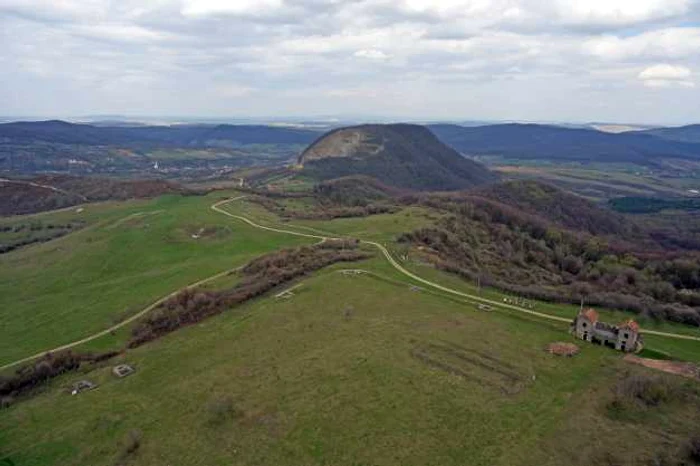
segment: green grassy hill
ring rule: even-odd
[[[73,211],[59,214],[53,218],[86,220],[89,226],[71,235],[40,245],[0,255],[0,326],[3,330],[0,340],[0,366],[13,360],[73,341],[110,326],[135,313],[160,297],[208,276],[239,266],[256,256],[283,246],[304,243],[310,241],[284,235],[255,231],[212,211],[209,207],[221,194],[203,197],[163,197],[156,200],[92,205],[80,213]],[[20,220],[0,220],[0,225]]]
[[[571,340],[566,320],[576,315],[576,306],[537,303],[537,311],[566,319],[559,323],[497,306],[490,313],[479,309],[474,300],[434,289],[407,278],[380,255],[360,263],[332,265],[315,274],[125,353],[95,368],[64,374],[0,411],[0,465],[244,465],[251,464],[358,465],[596,465],[679,464],[690,461],[700,413],[700,384],[626,364],[620,353],[579,342],[582,352],[574,358],[559,358],[544,351],[549,342]],[[219,199],[237,195],[234,191],[198,197],[169,196],[153,200],[91,205],[83,212],[68,211],[38,216],[55,222],[81,219],[84,229],[53,241],[0,255],[2,363],[100,331],[161,297],[188,284],[242,264],[268,251],[319,241],[262,229],[209,209]],[[493,289],[476,290],[472,284],[419,262],[396,239],[399,234],[437,222],[442,214],[425,207],[404,207],[396,212],[361,218],[286,220],[242,198],[220,208],[268,227],[326,236],[351,236],[384,244],[399,264],[415,274],[456,290],[500,302],[505,295]],[[700,361],[700,342],[648,335],[647,348],[680,359]],[[79,347],[79,351],[119,349],[129,339],[130,326]],[[697,336],[697,328],[644,320],[642,327]],[[71,397],[66,387],[83,378],[100,384],[96,389]],[[136,373],[121,380],[110,374],[111,366],[121,361],[136,366]],[[223,275],[205,286],[210,289],[227,289],[239,276]],[[275,298],[278,291],[297,285],[289,299]],[[626,314],[600,311],[606,319],[624,318]],[[367,270],[361,275],[341,273],[346,268]]]
[[[486,465],[599,464],[641,464],[661,453],[676,456],[697,416],[674,400],[654,409],[640,408],[642,419],[631,424],[611,419],[608,409],[613,397],[610,388],[625,378],[625,372],[644,373],[625,366],[614,352],[588,345],[575,359],[554,357],[543,350],[548,343],[565,338],[565,327],[495,313],[479,313],[475,308],[368,276],[351,277],[335,272],[325,272],[305,282],[289,300],[261,299],[130,352],[122,359],[138,368],[136,374],[122,380],[111,376],[108,367],[55,380],[44,393],[0,413],[1,453],[18,465],[188,464],[195,465],[262,464]],[[96,390],[72,397],[61,388],[80,378],[89,378],[101,384]],[[128,454],[130,434],[138,437],[139,448]]]

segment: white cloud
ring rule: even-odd
[[[638,77],[646,87],[661,88],[674,87],[676,86],[690,88],[694,87],[695,83],[691,80],[692,72],[688,67],[666,64],[657,64],[646,68],[639,73]]]
[[[256,15],[269,14],[283,7],[283,0],[183,0],[182,15],[189,17],[200,17],[212,15]]]
[[[107,6],[105,0],[0,0],[0,14],[4,13],[33,18],[39,18],[61,20],[92,19],[94,20],[104,16],[107,10]]]
[[[77,25],[70,30],[75,34],[86,37],[100,40],[132,42],[145,42],[163,40],[171,36],[165,33],[151,30],[140,26],[129,24],[99,24],[97,25]]]
[[[558,15],[567,22],[586,24],[618,24],[623,25],[667,18],[682,15],[690,9],[691,1],[685,0],[556,0],[554,4]]]
[[[646,80],[685,80],[690,77],[692,73],[687,67],[681,66],[677,66],[666,64],[657,64],[644,69],[639,75],[639,79]]]
[[[696,57],[700,48],[700,27],[676,27],[651,30],[629,37],[620,37],[609,35],[594,37],[586,41],[583,45],[584,50],[593,55],[606,60],[617,61],[647,59],[645,60],[674,59]]]
[[[380,50],[374,49],[362,49],[357,51],[353,55],[356,57],[380,61],[386,60],[390,58],[387,54]]]
[[[179,0],[0,0],[0,56],[3,80],[0,93],[4,113],[39,113],[46,108],[64,109],[68,113],[216,113],[220,115],[247,111],[266,114],[367,112],[421,117],[494,118],[609,120],[601,109],[631,121],[653,106],[659,118],[700,117],[700,95],[684,92],[682,101],[672,101],[679,88],[695,85],[691,70],[700,69],[700,25],[700,0]],[[647,93],[642,85],[658,89]],[[242,105],[230,106],[233,97]]]
[[[222,84],[217,86],[216,87],[216,92],[223,97],[229,98],[242,97],[252,94],[256,90],[253,88],[248,86],[236,84]]]

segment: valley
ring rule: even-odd
[[[622,214],[538,180],[511,180],[507,169],[499,177],[422,133],[403,141],[400,131],[413,131],[409,124],[398,132],[370,127],[372,137],[386,138],[382,149],[353,146],[327,163],[318,149],[313,160],[298,159],[296,166],[244,169],[218,179],[142,181],[44,175],[27,182],[63,189],[68,206],[32,195],[39,213],[0,217],[0,242],[13,246],[0,256],[0,391],[0,460],[10,464],[309,464],[644,464],[662,457],[681,464],[692,444],[700,400],[697,382],[629,363],[622,353],[575,339],[568,332],[582,296],[607,322],[638,321],[644,339],[643,358],[700,365],[700,343],[694,275],[683,275],[696,259],[691,228],[669,209],[658,214]],[[574,342],[581,351],[571,358],[552,355],[545,348],[557,341]],[[124,362],[137,370],[125,379],[115,378],[110,368]],[[62,356],[85,361],[43,373]],[[70,396],[70,387],[82,379],[97,388]],[[664,392],[661,400],[648,401],[645,389]],[[453,191],[433,192],[440,182],[453,183]],[[405,170],[385,171],[386,166],[403,163]],[[641,436],[645,445],[630,450]]]

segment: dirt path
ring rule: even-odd
[[[690,363],[642,358],[628,353],[623,359],[630,363],[640,365],[649,368],[673,374],[695,379],[700,379],[700,366]]]
[[[433,288],[456,296],[514,311],[553,321],[570,323],[572,319],[543,313],[526,309],[455,290],[423,278],[409,271],[396,261],[385,246],[374,241],[360,240],[361,243],[373,246],[380,250],[389,263],[402,274],[416,281]],[[245,195],[220,201],[211,206],[212,209],[227,216],[238,219],[256,228],[303,237],[312,238],[321,240],[328,239],[338,239],[333,237],[304,233],[261,225],[245,217],[227,212],[219,207],[223,205],[246,197]],[[700,341],[700,337],[673,333],[641,329],[642,334],[652,335],[685,340]]]
[[[565,323],[570,323],[572,319],[538,312],[526,309],[462,292],[425,279],[409,271],[396,261],[385,246],[376,242],[364,240],[360,240],[361,243],[376,247],[396,270],[411,279],[435,289],[470,300],[534,316],[538,318]],[[184,290],[197,287],[241,269],[240,266],[233,269],[227,270],[198,281],[163,297],[148,306],[136,314],[117,324],[83,339],[48,350],[43,351],[22,359],[0,366],[0,372],[17,365],[31,361],[51,352],[66,350],[97,339],[121,328],[131,323],[150,312],[163,302]],[[337,237],[303,233],[295,231],[261,225],[243,216],[233,214],[220,208],[223,205],[247,197],[245,195],[223,200],[211,205],[211,209],[226,216],[237,219],[255,228],[262,229],[268,231],[319,240],[319,243],[329,240],[338,239]],[[685,340],[700,341],[700,337],[642,329],[641,333]]]
[[[239,266],[225,271],[198,281],[175,291],[157,300],[136,314],[113,326],[85,338],[48,350],[43,351],[0,367],[0,372],[12,367],[38,358],[48,353],[66,350],[91,341],[111,333],[133,322],[151,311],[165,301],[184,290],[194,288],[215,280],[237,271],[243,267]]]

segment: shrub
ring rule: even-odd
[[[666,380],[660,377],[654,377],[642,375],[633,375],[625,378],[619,382],[616,387],[616,396],[634,400],[646,406],[657,406],[670,400],[672,396],[672,388]]]
[[[632,374],[620,379],[613,388],[613,397],[607,405],[609,417],[622,419],[633,417],[650,409],[654,409],[666,404],[682,399],[685,393],[679,385],[674,384],[667,378],[660,376],[653,376],[642,374]]]
[[[687,455],[690,460],[697,464],[700,464],[700,435],[696,435],[689,440],[687,448]]]
[[[194,324],[267,292],[280,285],[337,262],[350,262],[369,258],[370,254],[357,250],[358,242],[354,240],[330,240],[316,245],[284,250],[259,257],[250,262],[242,269],[243,280],[233,288],[223,291],[206,291],[189,289],[185,290],[161,304],[156,312],[142,320],[133,330],[128,346],[134,348],[184,326]]]
[[[142,440],[142,432],[136,429],[131,429],[122,440],[115,464],[118,465],[122,465],[139,450]]]
[[[208,423],[212,425],[219,425],[229,420],[239,418],[243,416],[244,412],[235,406],[233,400],[229,397],[223,397],[219,398],[216,398],[212,400],[207,404],[206,409],[208,417]]]
[[[85,363],[94,364],[110,358],[118,354],[116,351],[95,354],[91,353],[74,353],[69,350],[57,353],[48,353],[44,356],[33,363],[22,367],[17,370],[14,376],[7,378],[0,379],[0,396],[15,396],[23,394],[44,383],[67,372],[77,370]]]

